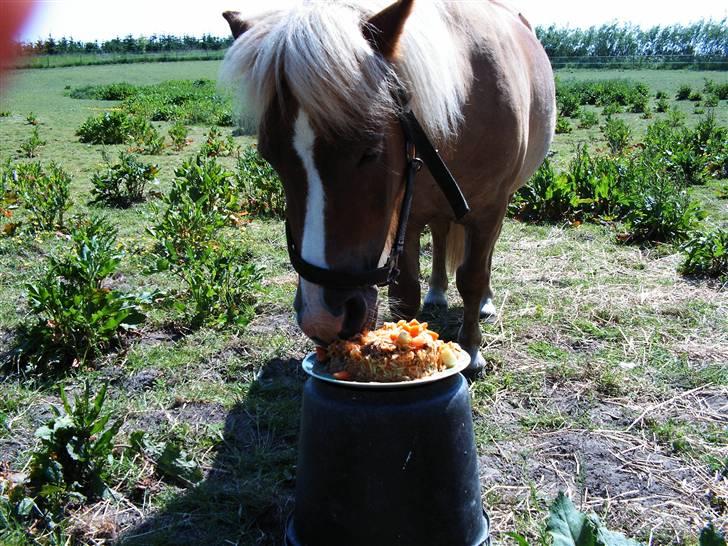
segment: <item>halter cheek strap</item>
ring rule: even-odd
[[[401,206],[395,238],[386,264],[382,267],[372,270],[360,272],[327,269],[319,267],[304,260],[293,239],[289,222],[286,219],[286,234],[289,257],[292,265],[297,273],[304,279],[315,284],[336,289],[347,289],[370,286],[385,286],[396,283],[399,274],[398,261],[404,249],[406,230],[413,200],[415,175],[425,163],[448,201],[458,221],[470,211],[469,206],[459,186],[439,154],[430,141],[413,112],[403,107],[406,102],[402,93],[397,98],[402,107],[399,119],[405,138],[407,165],[405,175],[405,192]]]

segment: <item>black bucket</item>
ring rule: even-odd
[[[286,544],[294,546],[477,546],[489,544],[489,526],[482,505],[469,395],[465,379],[459,374],[430,383],[395,389],[363,389],[328,383],[315,378],[308,379],[304,389],[296,487],[296,505],[286,529]]]

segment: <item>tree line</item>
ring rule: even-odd
[[[655,26],[644,29],[636,25],[612,23],[583,29],[558,27],[554,25],[535,29],[550,58],[574,57],[657,56],[728,57],[728,28],[727,19],[718,21],[703,20],[687,25],[676,24],[665,26]],[[31,43],[17,44],[23,53],[35,55],[52,55],[94,53],[132,53],[136,54],[196,50],[221,50],[231,46],[232,38],[207,35],[201,37],[165,35],[154,35],[146,37],[125,36],[103,41],[83,42],[66,36],[58,39],[50,37]]]

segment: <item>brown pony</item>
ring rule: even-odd
[[[399,278],[388,290],[393,314],[411,319],[420,309],[419,258],[420,233],[429,224],[433,241],[433,266],[425,306],[447,306],[448,269],[456,269],[456,283],[463,300],[464,316],[457,341],[471,354],[470,372],[482,368],[480,318],[495,315],[491,287],[492,254],[511,195],[538,169],[552,142],[555,120],[554,80],[549,60],[526,19],[498,0],[460,2],[439,0],[401,0],[391,5],[379,0],[353,0],[345,2],[316,1],[246,19],[236,12],[225,13],[236,40],[226,56],[222,75],[242,92],[241,103],[258,124],[259,150],[279,174],[286,192],[288,233],[293,260],[330,277],[332,282],[315,282],[320,277],[301,274],[294,304],[302,331],[322,345],[338,337],[347,338],[373,325],[377,315],[377,292],[373,282],[336,283],[337,276],[369,278],[367,273],[392,263],[409,167],[402,111],[412,111],[456,178],[472,210],[459,222],[428,168],[417,174],[411,211],[398,264]]]

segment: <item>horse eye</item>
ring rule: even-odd
[[[360,166],[371,162],[375,160],[380,156],[381,150],[378,148],[372,148],[366,150],[362,155],[359,161],[358,165]]]

